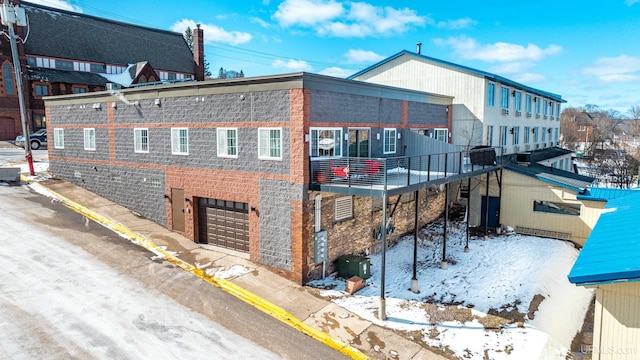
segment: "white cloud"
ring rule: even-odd
[[[640,0],[626,0],[626,4],[629,6],[631,6],[637,3],[640,3]]]
[[[435,25],[439,28],[458,29],[462,29],[471,27],[477,24],[478,23],[474,20],[470,18],[463,18],[455,20],[440,21]]]
[[[347,58],[347,62],[351,64],[368,64],[377,62],[385,58],[385,57],[374,52],[360,49],[350,49],[344,56]]]
[[[320,71],[320,74],[324,75],[337,77],[341,78],[345,78],[348,76],[352,75],[356,71],[341,68],[337,67],[330,67]]]
[[[266,28],[270,28],[271,26],[269,23],[258,17],[251,17],[250,20],[251,22],[259,24],[261,27]]]
[[[333,0],[286,0],[279,5],[274,17],[282,27],[287,27],[295,25],[307,26],[311,26],[336,18],[343,14],[344,10],[343,5]]]
[[[272,63],[272,67],[277,68],[284,69],[292,71],[312,71],[313,67],[303,60],[295,60],[291,59],[287,61],[282,60],[278,59]]]
[[[228,31],[218,26],[211,24],[200,24],[204,32],[204,40],[205,44],[209,44],[217,42],[226,43],[232,45],[236,45],[249,42],[252,38],[251,34],[245,32],[233,31]],[[175,23],[171,26],[171,30],[177,32],[184,33],[187,27],[195,29],[197,24],[194,20],[184,19]]]
[[[522,83],[530,84],[539,83],[546,81],[546,77],[544,75],[535,73],[531,73],[525,72],[527,73],[520,73],[511,75],[511,77],[514,81]]]
[[[396,9],[388,6],[382,7],[373,5],[363,2],[341,2],[334,0],[285,0],[279,5],[274,17],[282,27],[290,27],[294,26],[313,29],[320,35],[343,37],[359,37],[385,35],[390,35],[404,32],[414,26],[424,26],[428,19],[419,15],[413,10],[408,8]]]
[[[591,75],[597,77],[600,81],[610,83],[615,83],[636,81],[640,80],[640,57],[635,57],[624,55],[616,57],[599,58],[590,65],[582,69],[582,74]]]
[[[489,71],[494,73],[505,74],[513,74],[525,72],[529,70],[535,66],[535,63],[531,62],[511,62],[499,64],[490,68]]]
[[[70,4],[68,1],[60,0],[31,0],[28,2],[58,9],[81,13],[84,11],[78,6]]]
[[[493,62],[532,61],[537,61],[542,59],[547,56],[559,53],[562,49],[560,46],[551,44],[545,49],[533,44],[524,45],[501,42],[484,45],[480,44],[473,39],[463,36],[455,38],[441,39],[436,39],[436,44],[451,46],[458,55],[465,59],[472,59]]]

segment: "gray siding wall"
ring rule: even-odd
[[[138,124],[151,123],[192,123],[225,122],[233,123],[240,122],[262,122],[289,121],[290,97],[288,90],[269,91],[191,96],[160,98],[161,105],[155,105],[155,99],[141,100],[138,105],[119,103],[116,112],[116,123]]]
[[[155,222],[166,226],[167,221],[166,217],[165,180],[164,171],[132,167],[95,165],[90,163],[70,163],[55,161],[50,164],[51,172],[64,179],[132,210]]]
[[[107,124],[108,120],[107,103],[101,103],[101,109],[99,110],[93,109],[93,103],[87,103],[87,104],[50,107],[50,118],[55,119],[55,123],[47,125],[51,126],[50,130],[57,125],[99,124]]]
[[[276,267],[285,270],[292,270],[291,247],[291,199],[297,197],[289,183],[284,181],[261,179],[259,184],[260,200],[260,262],[264,264]]]
[[[95,128],[95,150],[84,150],[84,128],[64,128],[64,149],[55,149],[53,140],[49,146],[51,148],[54,156],[71,157],[69,158],[96,160],[109,160],[109,133],[108,129],[102,128]],[[52,136],[54,136],[54,131],[50,129]],[[87,128],[91,128],[91,125],[87,125]]]
[[[412,125],[418,124],[433,125],[439,125],[443,127],[448,127],[448,117],[447,106],[426,103],[412,102],[408,102],[408,123]]]
[[[310,102],[310,112],[311,126],[313,126],[313,122],[325,122],[348,123],[352,124],[363,123],[402,124],[402,100],[384,99],[376,97],[331,92],[316,90],[311,91]]]

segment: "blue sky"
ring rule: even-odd
[[[636,41],[640,33],[640,0],[526,1],[429,0],[394,2],[390,1],[294,0],[225,1],[197,0],[182,2],[160,0],[112,1],[84,0],[32,0],[45,5],[69,9],[91,15],[152,27],[182,32],[187,27],[200,23],[205,32],[205,55],[215,76],[221,66],[229,70],[243,70],[246,77],[303,71],[345,77],[402,50],[416,51],[416,42],[422,42],[422,54],[498,74],[532,87],[562,95],[568,106],[598,105],[601,109],[613,109],[625,114],[631,106],[640,104],[640,50]]]

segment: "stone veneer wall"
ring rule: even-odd
[[[375,199],[370,197],[354,196],[354,209],[353,218],[339,222],[334,221],[334,199],[343,195],[322,193],[322,213],[321,228],[328,231],[328,249],[327,274],[336,271],[335,262],[340,255],[347,254],[366,255],[371,249],[379,248],[380,240],[373,239],[373,232],[375,228],[379,228],[382,221],[382,211],[375,209]],[[418,226],[422,227],[440,217],[444,210],[445,192],[434,192],[430,190],[420,190],[419,195],[419,213]],[[395,234],[387,235],[388,245],[396,242],[402,235],[413,231],[415,202],[411,201],[405,202],[401,200],[393,217],[393,223],[396,228]],[[307,230],[310,240],[308,244],[308,255],[306,259],[309,269],[306,281],[321,278],[322,264],[313,263],[314,249],[313,239],[314,229],[314,223],[315,193],[310,193],[307,203],[307,212],[312,215]],[[389,198],[387,217],[396,201],[398,196]]]

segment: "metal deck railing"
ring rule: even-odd
[[[468,178],[492,171],[502,167],[502,148],[484,148],[472,150],[413,156],[377,158],[345,157],[310,159],[310,166],[311,178],[310,189],[338,193],[374,196],[394,195],[416,190],[434,185],[443,184]]]

